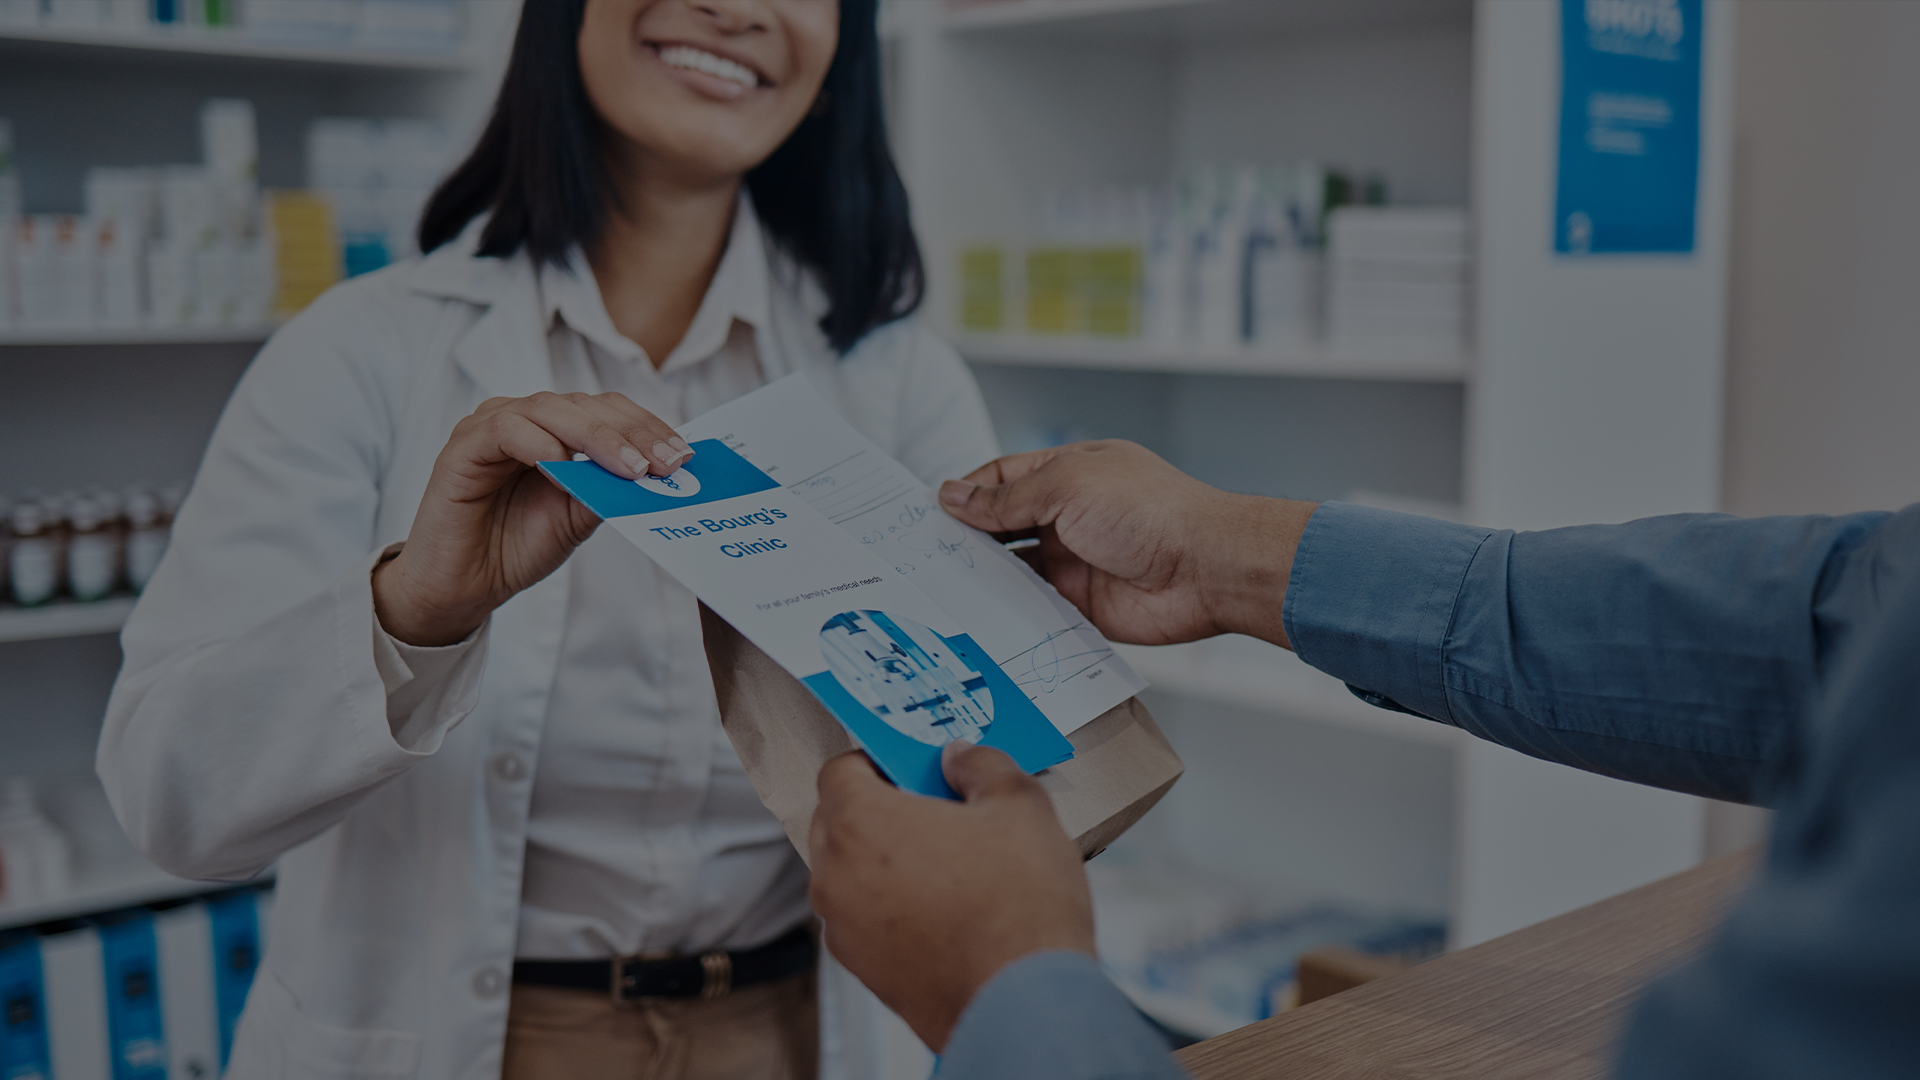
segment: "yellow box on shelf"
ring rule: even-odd
[[[1078,298],[1080,251],[1074,248],[1041,247],[1032,249],[1026,255],[1026,328],[1031,334],[1062,335],[1078,332],[1081,326]]]
[[[1080,335],[1120,338],[1137,337],[1141,331],[1142,298],[1144,283],[1144,258],[1138,246],[1104,245],[1089,247],[1048,246],[1031,249],[1026,257],[1026,330],[1039,335]]]
[[[1085,333],[1101,337],[1135,337],[1141,332],[1141,302],[1143,283],[1143,257],[1140,248],[1131,246],[1110,246],[1087,249],[1082,256],[1082,288],[1085,310]]]
[[[280,319],[297,314],[342,278],[342,261],[330,203],[324,198],[306,191],[275,191],[267,194],[268,212],[276,243],[277,286],[272,311]]]
[[[999,246],[982,246],[964,248],[960,253],[961,293],[961,327],[968,332],[999,332],[1006,327],[1006,288],[1003,253]]]

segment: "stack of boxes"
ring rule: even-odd
[[[1461,209],[1350,207],[1334,211],[1329,217],[1327,314],[1329,346],[1333,351],[1450,359],[1465,352],[1470,291],[1470,234],[1467,214]]]
[[[254,111],[246,100],[213,99],[201,109],[203,161],[193,165],[90,169],[85,176],[85,213],[21,216],[20,184],[12,165],[10,128],[0,119],[0,331],[61,333],[104,329],[255,328],[292,316],[345,276],[368,272],[417,253],[414,232],[425,203],[451,161],[449,141],[439,124],[412,120],[321,119],[308,129],[308,190],[262,192],[258,184]]]
[[[190,903],[112,913],[80,923],[57,923],[41,930],[0,933],[0,1000],[5,1003],[6,1076],[23,1080],[82,1077],[190,1080],[220,1076],[230,1055],[236,1023],[258,966],[271,904],[270,893],[246,889]]]
[[[345,273],[352,277],[417,253],[414,231],[428,198],[450,164],[450,146],[443,127],[429,121],[408,120],[321,119],[309,128],[307,141],[308,187],[330,203],[339,237]]]

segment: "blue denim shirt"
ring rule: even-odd
[[[1777,808],[1765,869],[1700,956],[1648,990],[1624,1039],[1618,1075],[1630,1079],[1920,1076],[1920,509],[1839,517],[1742,519],[1721,515],[1686,515],[1530,533],[1492,531],[1329,502],[1310,519],[1296,554],[1283,617],[1297,654],[1375,704],[1427,717],[1546,760],[1675,790]],[[1158,1080],[1183,1076],[1155,1034],[1088,959],[1055,952],[1022,959],[985,986],[957,1025],[939,1074],[942,1079]]]

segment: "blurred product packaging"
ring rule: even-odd
[[[1465,209],[1348,207],[1336,210],[1329,216],[1328,328],[1330,346],[1339,351],[1455,356],[1466,350],[1471,269],[1469,220]]]
[[[434,122],[413,120],[329,119],[315,120],[308,130],[308,187],[329,201],[340,240],[346,277],[356,276],[417,253],[414,230],[424,206],[449,164],[450,146],[444,129]]]

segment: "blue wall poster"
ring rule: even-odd
[[[1694,250],[1700,150],[1702,0],[1562,0],[1563,69],[1554,250],[1562,254],[1690,253]]]

